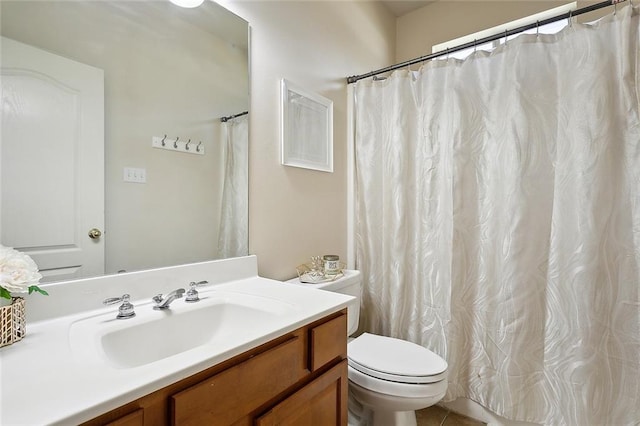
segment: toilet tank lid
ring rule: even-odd
[[[316,283],[301,283],[299,278],[294,278],[286,282],[307,286],[313,288],[336,292],[343,288],[354,284],[361,280],[361,275],[360,271],[356,270],[343,270],[343,276],[335,280],[331,281]]]
[[[392,375],[412,377],[427,377],[441,374],[447,370],[448,364],[444,359],[424,347],[411,342],[394,338],[367,333],[363,334],[348,343],[348,358],[357,363],[372,370]]]

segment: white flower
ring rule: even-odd
[[[29,287],[37,285],[42,277],[35,262],[29,256],[14,249],[0,245],[0,287],[11,293],[24,293],[29,291]]]

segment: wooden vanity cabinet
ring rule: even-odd
[[[159,390],[89,421],[85,425],[151,426],[168,425],[186,426],[193,425],[299,425],[338,426],[347,424],[346,309],[293,331],[217,365]]]

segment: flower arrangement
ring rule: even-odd
[[[47,296],[49,294],[37,286],[42,276],[38,271],[38,268],[34,261],[27,255],[12,248],[0,245],[0,298],[12,300],[12,293],[30,293],[37,292]]]

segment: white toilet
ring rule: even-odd
[[[447,387],[447,365],[446,361],[426,348],[404,340],[365,333],[354,339],[350,339],[347,348],[349,388],[349,424],[372,424],[376,426],[416,426],[415,411],[434,405],[444,397]],[[299,279],[294,279],[289,282],[311,287],[355,296],[356,300],[348,308],[348,335],[355,333],[358,327],[362,283],[360,271],[346,270],[342,278],[330,282],[315,284],[300,283]]]

